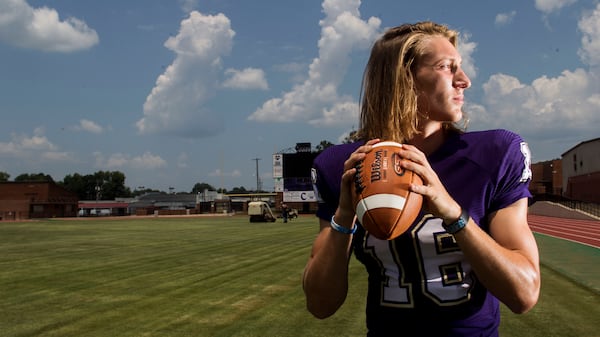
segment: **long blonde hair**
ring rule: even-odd
[[[376,138],[395,141],[403,143],[411,139],[418,133],[418,112],[414,73],[417,64],[423,55],[425,47],[424,41],[433,36],[441,36],[446,38],[456,47],[459,32],[450,29],[446,26],[427,21],[413,24],[406,24],[389,29],[374,43],[363,77],[361,91],[360,125],[355,138],[366,140]],[[448,123],[443,127],[458,130],[454,124]]]

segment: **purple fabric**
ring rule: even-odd
[[[400,335],[405,336],[496,336],[500,321],[499,302],[479,282],[452,237],[444,231],[441,220],[422,211],[420,215],[407,232],[392,241],[383,241],[370,236],[361,226],[353,238],[353,253],[365,266],[369,274],[369,286],[367,302],[367,325],[370,336]],[[452,135],[428,160],[450,194],[471,216],[482,229],[488,230],[488,218],[491,213],[509,205],[522,198],[530,197],[528,186],[531,174],[529,170],[529,154],[526,144],[517,134],[504,130],[493,130]],[[363,143],[359,142],[331,147],[322,152],[313,162],[313,181],[319,204],[317,216],[328,221],[337,208],[343,163],[354,150]]]

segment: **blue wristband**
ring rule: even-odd
[[[355,233],[357,229],[357,226],[355,222],[353,226],[351,229],[340,225],[335,222],[334,217],[336,215],[332,216],[330,224],[333,229],[341,233],[350,235]]]
[[[465,228],[470,219],[470,215],[469,214],[465,209],[461,209],[461,214],[459,218],[454,222],[450,224],[447,224],[443,223],[443,226],[445,230],[449,233],[454,235],[460,231],[464,228]]]

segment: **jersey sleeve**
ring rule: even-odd
[[[344,162],[353,151],[364,142],[357,142],[355,143],[338,145],[327,148],[314,159],[311,173],[314,192],[317,198],[318,203],[318,207],[316,215],[320,218],[329,221],[335,212],[338,206],[340,194],[341,177],[343,173]]]
[[[316,213],[317,217],[327,220],[331,218],[337,208],[339,197],[339,186],[333,183],[331,175],[328,170],[329,168],[327,164],[330,164],[327,153],[325,152],[315,158],[311,172],[312,183],[314,192],[318,203],[318,208]]]
[[[491,205],[491,211],[496,211],[506,207],[520,199],[532,197],[528,187],[532,177],[531,166],[531,154],[527,143],[518,135],[509,131],[504,131],[501,135],[501,144],[506,147],[503,157],[498,168],[498,172],[496,184],[496,188]]]

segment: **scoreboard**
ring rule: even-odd
[[[275,192],[283,192],[283,202],[299,202],[316,201],[312,186],[311,173],[312,164],[314,159],[319,153],[313,152],[298,152],[294,153],[278,153],[273,155],[273,175],[275,182]]]

